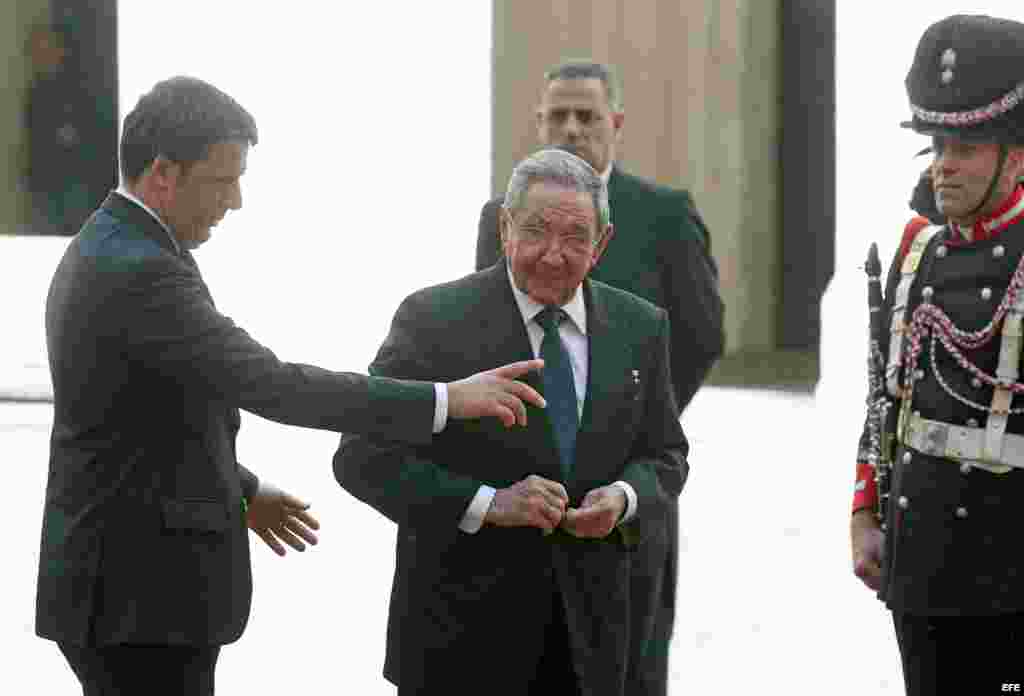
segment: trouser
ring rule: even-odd
[[[931,696],[949,694],[968,694],[980,696],[1004,693],[1024,693],[1024,613],[984,616],[920,616],[893,612],[893,619],[902,662],[907,696]]]
[[[580,696],[580,687],[573,665],[573,661],[569,641],[569,633],[562,598],[557,586],[553,593],[551,619],[545,633],[543,650],[532,682],[526,696],[547,696],[551,694],[562,696]]]
[[[398,686],[398,696],[447,696],[451,694],[496,694],[502,696],[580,696],[581,692],[577,676],[575,672],[569,642],[569,632],[561,596],[557,588],[552,593],[552,608],[550,622],[545,628],[539,659],[535,665],[515,663],[514,655],[502,656],[512,664],[516,664],[514,673],[481,673],[480,669],[473,669],[472,676],[463,673],[452,675],[453,682],[444,689],[436,684],[442,680],[436,674],[431,680],[433,686],[425,687],[414,679],[404,675]],[[487,636],[481,636],[481,641],[487,641]],[[500,631],[501,627],[496,625],[495,630]],[[466,682],[476,682],[472,686]]]
[[[212,696],[214,692],[214,670],[221,646],[118,645],[90,647],[59,643],[59,647],[82,685],[84,696],[122,696],[148,694],[183,696]]]

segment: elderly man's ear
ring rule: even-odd
[[[511,232],[510,228],[511,224],[511,213],[503,204],[499,210],[497,235],[498,233],[498,245],[503,248]]]
[[[592,262],[592,267],[597,264],[597,263],[605,251],[607,246],[614,234],[614,227],[610,222],[606,227],[604,232],[595,245]]]

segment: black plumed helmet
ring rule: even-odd
[[[1024,24],[1010,20],[979,15],[953,15],[931,25],[922,36],[905,83],[913,118],[902,125],[925,135],[944,135],[965,139],[1024,145]]]

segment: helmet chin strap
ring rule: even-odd
[[[973,218],[990,200],[1002,175],[1009,149],[1006,143],[999,143],[999,153],[997,166],[993,177],[984,196],[976,207],[964,217]]]

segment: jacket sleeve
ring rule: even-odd
[[[725,347],[724,318],[724,305],[719,293],[717,267],[710,251],[710,236],[688,192],[684,192],[672,224],[666,226],[661,242],[666,303],[672,327],[671,368],[678,403],[681,410],[687,406],[703,382],[716,360],[722,356]]]
[[[498,218],[502,203],[500,199],[494,199],[485,203],[481,211],[478,229],[478,234],[476,250],[476,270],[479,271],[494,265],[503,254],[500,246]]]
[[[430,383],[401,381],[326,370],[314,366],[282,362],[276,356],[215,309],[196,270],[172,257],[161,256],[144,259],[133,265],[122,288],[121,332],[124,338],[123,360],[135,362],[191,389],[208,391],[214,398],[272,420],[291,425],[339,431],[373,433],[415,442],[429,442],[433,431],[434,391]]]
[[[344,434],[333,460],[334,475],[339,484],[351,494],[401,526],[416,529],[431,528],[454,532],[474,496],[483,482],[448,470],[433,459],[431,448],[396,442],[393,438],[351,434]],[[428,379],[432,369],[428,351],[434,340],[424,331],[418,317],[429,316],[429,310],[412,298],[407,298],[396,313],[389,333],[370,368],[371,374],[416,379]]]
[[[259,478],[252,472],[240,464],[238,464],[239,477],[243,495],[246,500],[251,500],[256,493],[259,487]]]
[[[648,383],[652,386],[647,395],[644,417],[645,428],[635,444],[621,478],[633,487],[637,495],[637,512],[635,518],[621,527],[623,541],[628,545],[634,545],[649,537],[666,524],[669,507],[675,503],[688,477],[688,444],[679,422],[679,411],[671,385],[671,368],[669,359],[670,327],[664,310],[660,310],[659,330],[652,341],[651,352],[656,357]]]

